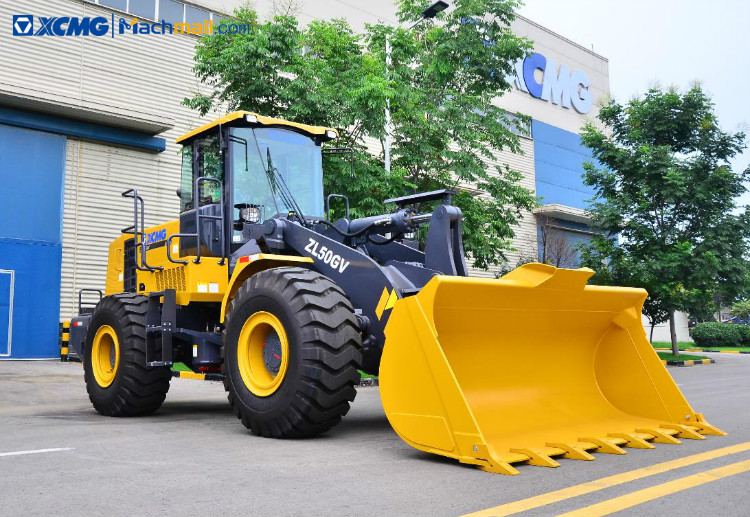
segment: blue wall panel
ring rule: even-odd
[[[0,239],[0,269],[15,271],[13,299],[13,310],[10,358],[44,358],[59,357],[59,344],[58,340],[59,324],[61,244],[52,244]],[[8,324],[7,299],[4,304],[0,304],[0,318],[6,323],[0,323],[0,331]],[[8,347],[6,329],[5,333],[0,333],[0,354],[5,354]],[[6,283],[10,275],[0,275]],[[3,290],[0,286],[0,296]]]
[[[594,194],[593,188],[584,186],[582,176],[584,162],[594,161],[588,149],[581,145],[579,135],[533,119],[532,124],[532,134],[534,141],[536,189],[544,204],[557,203],[578,208],[587,208],[586,200],[591,199]]]
[[[58,341],[61,260],[62,200],[65,160],[65,137],[0,124],[0,270],[13,271],[15,280],[12,294],[13,314],[11,325],[12,334],[10,358],[42,358],[59,356]],[[5,274],[0,287],[0,316],[0,326],[7,326],[10,304],[9,275]],[[6,356],[8,346],[7,337],[0,327],[0,356]]]
[[[0,125],[0,174],[2,178],[0,182],[0,238],[10,238],[52,243],[61,243],[61,228],[62,186],[65,163],[65,138],[52,134],[21,129]]]

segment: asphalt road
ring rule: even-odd
[[[562,460],[560,469],[520,466],[521,476],[493,475],[409,448],[392,432],[381,408],[377,388],[361,388],[351,412],[333,432],[315,439],[288,442],[252,437],[230,413],[220,383],[174,379],[166,402],[156,416],[136,419],[118,419],[99,416],[88,403],[80,364],[49,362],[0,362],[0,516],[50,516],[253,515],[349,515],[457,516],[507,504],[663,462],[750,441],[750,355],[712,354],[717,364],[669,369],[692,405],[712,423],[730,433],[728,437],[710,437],[704,441],[686,440],[680,445],[659,445],[653,450],[628,449],[627,456],[597,454],[596,462]],[[611,510],[642,502],[618,512],[617,516],[710,515],[746,517],[750,514],[750,471],[718,474],[716,469],[750,459],[749,449],[600,489],[601,481],[586,495],[574,487],[569,497],[539,507],[539,500],[521,502],[522,517],[556,515],[578,509],[581,516],[609,515]],[[695,476],[705,483],[674,493],[675,488],[685,488]],[[64,450],[15,455],[9,453],[60,448]]]

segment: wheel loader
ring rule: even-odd
[[[306,438],[332,429],[350,409],[362,371],[378,375],[383,408],[394,430],[409,445],[496,473],[517,474],[517,464],[557,467],[557,459],[592,460],[595,453],[626,454],[623,447],[654,448],[653,443],[679,443],[679,438],[701,439],[724,434],[691,408],[647,340],[639,317],[647,292],[636,288],[588,286],[591,269],[559,269],[543,264],[527,264],[498,279],[469,278],[462,245],[461,210],[451,204],[451,190],[412,194],[384,201],[394,208],[388,214],[352,219],[344,196],[323,194],[322,145],[338,137],[335,130],[266,117],[251,112],[234,112],[179,137],[183,150],[179,219],[146,228],[144,199],[134,187],[121,195],[132,200],[133,223],[110,244],[105,293],[94,309],[83,310],[70,324],[70,348],[83,362],[87,392],[95,410],[104,415],[121,417],[153,414],[163,403],[173,376],[222,380],[233,412],[255,435],[278,438]],[[330,201],[347,205],[337,220],[330,220]],[[172,372],[174,363],[185,364],[191,371]],[[423,246],[412,237],[425,226]]]

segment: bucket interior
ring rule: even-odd
[[[574,442],[586,436],[605,436],[609,433],[627,432],[669,421],[679,421],[689,417],[690,408],[666,372],[646,338],[639,318],[623,318],[624,312],[639,315],[645,292],[635,289],[592,287],[573,289],[547,289],[516,284],[512,282],[457,278],[441,283],[434,295],[432,315],[437,340],[485,440],[499,452],[520,447],[542,448],[551,442]]]

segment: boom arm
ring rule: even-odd
[[[273,218],[260,225],[252,225],[247,229],[248,237],[262,243],[273,253],[295,253],[313,259],[309,267],[331,278],[345,293],[357,310],[364,336],[364,370],[376,373],[385,340],[384,331],[392,307],[398,299],[415,294],[435,275],[467,276],[461,237],[461,209],[448,205],[439,205],[432,214],[421,214],[402,208],[393,213],[348,221],[343,219],[335,223],[319,222],[306,226],[285,218]],[[430,226],[425,253],[394,240],[386,239],[383,235],[389,233],[398,235],[415,230],[419,225],[429,221]]]

